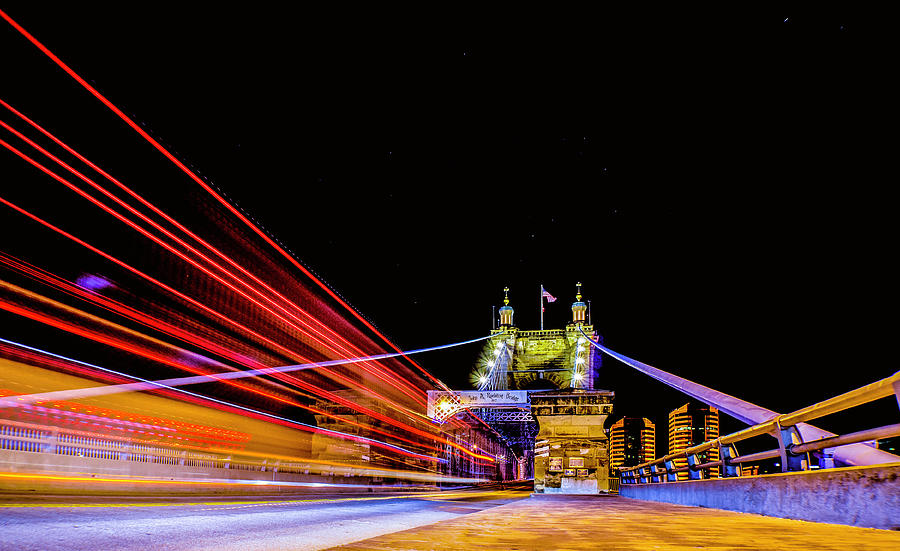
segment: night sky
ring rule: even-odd
[[[896,183],[896,89],[890,78],[896,69],[880,14],[783,8],[735,12],[544,12],[412,11],[281,12],[276,3],[223,11],[155,3],[39,9],[13,5],[3,9],[260,223],[400,347],[409,349],[483,336],[491,329],[492,306],[500,306],[507,285],[520,329],[538,329],[540,284],[558,298],[546,311],[545,327],[563,327],[579,280],[605,345],[626,355],[775,410],[795,409],[895,373],[892,350],[896,323]],[[136,167],[142,160],[119,153],[132,138],[116,118],[4,24],[4,98],[57,125],[112,167]],[[647,416],[663,426],[665,413],[685,402],[676,392],[607,358],[597,385],[617,392],[617,415]],[[466,388],[478,347],[421,355],[419,362],[453,388]],[[174,170],[147,169],[183,186],[195,186]],[[898,418],[896,405],[888,401],[865,412]],[[0,154],[1,170],[17,161]]]

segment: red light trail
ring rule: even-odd
[[[318,286],[392,348],[398,352],[402,351],[332,290],[300,263],[295,258],[205,182],[103,95],[81,77],[50,50],[4,12],[0,9],[0,16],[89,92],[175,165],[190,178],[216,199],[222,205]],[[434,382],[446,390],[450,389],[418,364],[406,358],[413,365]]]
[[[107,336],[95,331],[86,329],[76,324],[67,322],[10,302],[0,298],[0,309],[8,311],[51,326],[131,353],[167,365],[209,378],[217,382],[222,382],[279,402],[306,409],[310,407],[294,400],[259,390],[204,371],[174,360],[162,354],[152,352],[147,348],[130,344],[122,340]],[[463,446],[436,435],[399,422],[393,418],[357,404],[335,394],[319,389],[301,381],[295,381],[296,385],[342,405],[356,409],[360,412],[409,432],[453,447],[468,454],[472,452]],[[13,287],[0,281],[0,289]],[[325,413],[315,408],[311,409],[318,413]],[[166,385],[162,382],[154,386]],[[48,396],[41,399],[53,399]],[[351,424],[360,425],[351,421]]]
[[[394,449],[396,448],[386,443],[358,436],[310,426],[277,416],[263,412],[256,411],[245,407],[206,397],[201,397],[215,407],[225,406],[226,410],[237,410],[249,413],[255,417],[261,419],[271,420],[282,425],[309,431],[318,432],[354,441],[364,441]],[[0,397],[0,408],[28,406],[32,403],[53,402],[63,399],[67,395],[73,398],[79,398],[79,390],[74,392],[64,391],[31,397],[19,395],[12,397],[4,398]],[[474,458],[495,461],[493,457],[474,452],[459,444],[442,438],[437,439],[442,443],[448,445]],[[190,395],[194,393],[166,385],[167,381],[152,381],[140,380],[141,389],[145,389],[144,384],[157,388],[163,388]],[[415,454],[401,449],[405,455],[427,458],[434,461],[440,461],[437,458]],[[84,394],[91,395],[94,388],[85,389]],[[1,338],[0,342],[17,345]],[[421,447],[422,443],[407,441]],[[220,379],[211,375],[206,376],[219,381]],[[429,449],[436,450],[433,446],[424,446]],[[126,383],[119,386],[131,386],[131,383]],[[397,439],[396,434],[389,435]],[[104,392],[100,390],[96,394]]]
[[[396,463],[428,472],[443,456],[469,459],[473,467],[497,460],[465,439],[446,437],[441,431],[487,427],[478,419],[453,419],[439,427],[424,415],[425,389],[447,387],[408,356],[449,345],[404,352],[259,226],[1,9],[0,17],[203,190],[213,199],[200,198],[206,216],[188,227],[176,196],[171,200],[151,186],[140,194],[122,167],[107,172],[58,136],[1,98],[7,117],[0,125],[7,133],[0,146],[46,178],[35,191],[10,187],[0,203],[41,228],[27,237],[49,242],[32,250],[0,252],[0,268],[13,275],[9,281],[0,280],[0,311],[27,321],[28,330],[70,335],[94,354],[134,358],[137,370],[163,368],[190,374],[156,381],[80,363],[50,353],[25,352],[21,345],[0,344],[0,372],[5,357],[137,391],[242,416],[379,450],[372,458],[343,444],[336,449],[351,456],[361,453],[365,461]],[[0,410],[63,422],[98,423],[106,430],[130,430],[127,424],[85,411],[55,411],[38,397],[64,391],[48,387],[43,393],[7,387]],[[300,410],[315,417],[320,426],[296,421],[276,412]],[[213,383],[210,397],[183,390],[178,385]],[[61,244],[76,262],[55,258],[51,251]],[[53,188],[64,190],[65,199],[40,195]],[[41,288],[37,293],[21,286],[22,282]],[[246,405],[229,401],[237,392]],[[69,191],[81,198],[72,203]]]
[[[1,139],[0,144],[30,164],[146,237],[195,267],[207,275],[296,330],[322,343],[325,348],[338,353],[345,352],[344,347],[325,336],[310,324],[289,312],[283,307],[213,261],[182,240],[113,195],[96,183],[2,121],[0,125],[34,148],[102,193],[124,208],[203,260],[240,283],[308,329],[314,332],[317,336],[312,335],[283,316],[248,295],[202,265],[101,202]],[[420,395],[413,395],[404,387],[413,388],[407,383],[403,386],[398,385],[390,378],[384,376],[378,369],[369,371],[421,404],[425,404],[421,389],[417,389]],[[295,355],[293,359],[297,361],[310,361],[304,357]],[[318,339],[325,339],[328,344]]]
[[[120,339],[114,338],[85,328],[80,325],[61,320],[0,298],[0,309],[8,311],[51,326],[131,353],[160,363],[209,378],[217,382],[222,382],[276,401],[320,413],[326,413],[319,409],[311,407],[296,401],[235,382],[175,360],[162,354],[156,353],[144,347],[130,344]],[[302,381],[294,381],[295,385],[342,405],[353,408],[371,417],[397,427],[411,434],[424,437],[458,449],[464,453],[478,456],[464,446],[431,433],[400,422],[388,416],[362,406],[335,394],[315,387]],[[0,289],[6,288],[15,290],[13,286],[0,281]],[[350,421],[350,424],[370,428],[366,426]],[[271,374],[276,370],[265,370]],[[45,399],[53,399],[49,397],[41,397]],[[403,438],[392,434],[395,438]],[[1,196],[0,201],[6,202]],[[108,321],[103,323],[111,325]],[[45,298],[43,302],[49,302]],[[18,291],[28,293],[23,290]]]

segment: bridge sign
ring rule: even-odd
[[[530,403],[527,391],[506,390],[484,391],[455,391],[451,392],[430,390],[426,392],[428,396],[427,407],[427,414],[429,418],[443,420],[457,411],[468,408],[518,407],[523,408],[529,407]]]

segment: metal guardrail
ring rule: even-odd
[[[770,420],[692,447],[635,466],[619,467],[621,484],[678,482],[678,473],[687,472],[689,480],[703,479],[706,469],[718,467],[720,477],[726,478],[739,476],[739,467],[744,464],[780,457],[782,472],[808,470],[811,464],[809,453],[827,448],[890,437],[900,436],[900,423],[804,442],[797,428],[799,424],[894,395],[900,404],[900,371],[892,376],[791,413],[779,415]],[[778,440],[778,448],[745,455],[737,455],[734,444],[757,436],[769,434]],[[714,448],[718,449],[720,459],[703,463],[699,462],[700,454]],[[688,466],[675,466],[675,460],[687,459]]]
[[[614,494],[618,493],[619,489],[620,481],[618,478],[610,478],[609,481],[609,492],[613,494]]]

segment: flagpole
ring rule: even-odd
[[[543,330],[544,328],[544,319],[543,312],[544,314],[543,299],[543,295],[544,289],[541,283],[540,296],[539,295],[540,306],[540,329]]]

